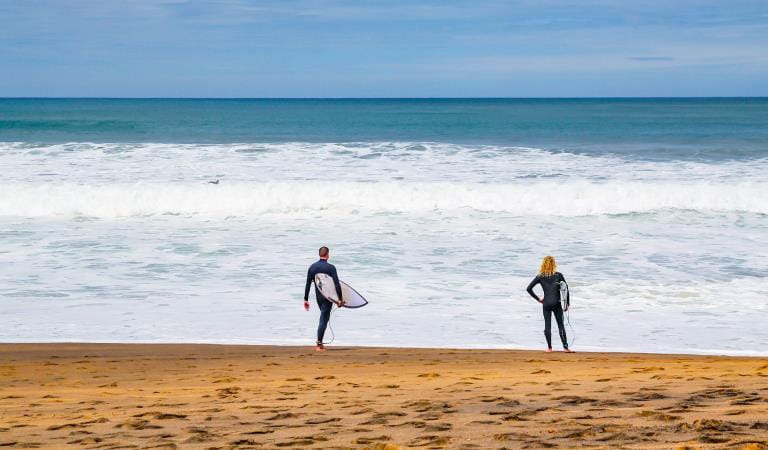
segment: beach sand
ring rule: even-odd
[[[12,448],[84,446],[90,448],[442,448],[530,448],[589,446],[601,448],[768,448],[768,361],[764,358],[630,354],[580,353],[570,354],[530,351],[366,348],[333,348],[321,355],[309,347],[117,344],[0,344],[0,445]]]

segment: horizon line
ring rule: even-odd
[[[499,96],[460,96],[454,97],[444,96],[402,97],[281,97],[184,97],[140,96],[136,97],[122,96],[0,96],[0,100],[14,99],[19,100],[27,99],[32,100],[484,100],[578,100],[601,99],[768,99],[768,95],[760,95],[756,96],[590,96],[537,97],[533,96],[527,97]]]

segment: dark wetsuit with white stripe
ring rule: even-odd
[[[528,286],[527,291],[533,298],[542,303],[545,322],[545,328],[544,332],[548,347],[552,349],[551,340],[551,315],[554,313],[563,347],[567,350],[568,346],[566,332],[563,317],[563,310],[561,305],[560,282],[566,282],[564,277],[561,273],[557,272],[550,276],[536,276]],[[532,289],[538,284],[543,288],[544,295],[541,300]],[[566,299],[566,306],[569,299]]]

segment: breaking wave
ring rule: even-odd
[[[459,214],[475,211],[520,216],[532,215],[577,216],[641,213],[673,209],[704,212],[735,211],[768,214],[768,183],[756,182],[732,183],[659,183],[612,181],[603,183],[574,181],[563,182],[541,181],[511,184],[378,182],[240,182],[215,185],[199,183],[109,184],[97,185],[58,183],[39,184],[25,183],[0,185],[0,215],[28,217],[67,217],[80,216],[111,219],[115,218],[152,216],[169,214],[187,216],[220,217],[252,217],[264,214],[292,214],[326,212],[344,214],[396,213]]]

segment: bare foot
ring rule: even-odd
[[[575,353],[574,351],[568,348],[565,348],[563,351],[567,353]]]
[[[326,351],[326,349],[323,344],[317,344],[316,349],[317,352],[321,352]]]
[[[548,352],[552,352],[553,351],[552,348],[549,348],[545,351]]]

